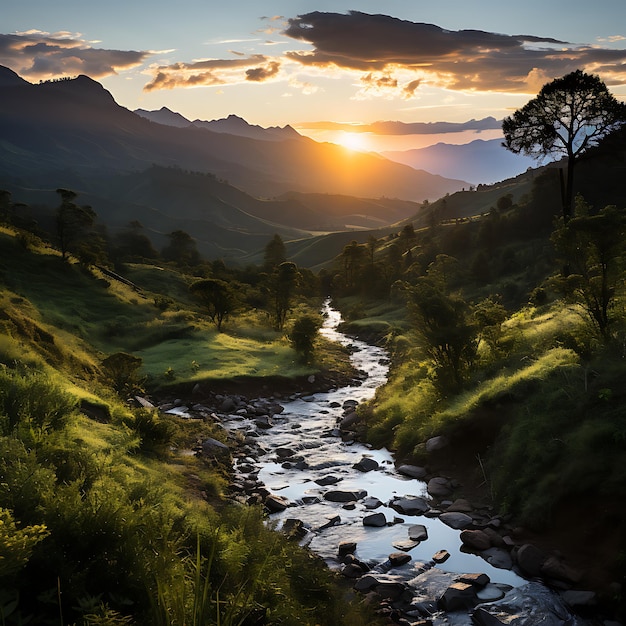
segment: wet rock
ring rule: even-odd
[[[400,540],[392,543],[393,547],[397,549],[402,551],[407,552],[418,546],[420,543],[420,541],[404,540]]]
[[[341,523],[341,518],[338,514],[333,516],[329,517],[327,522],[321,525],[317,530],[321,530],[338,525]]]
[[[355,411],[350,413],[344,417],[340,420],[339,425],[340,429],[344,430],[348,430],[352,427],[356,425],[360,420],[359,415]]]
[[[473,585],[460,582],[456,582],[449,586],[449,587],[439,599],[439,603],[447,612],[452,612],[473,607],[478,603]]]
[[[425,468],[418,466],[405,464],[399,466],[396,468],[399,473],[406,476],[417,479],[422,479],[426,477],[427,472]]]
[[[362,457],[357,463],[353,465],[353,468],[357,470],[365,473],[379,468],[379,463],[375,460],[371,458],[367,457]]]
[[[327,500],[333,502],[351,502],[361,500],[367,496],[367,491],[363,490],[346,491],[338,490],[331,490],[324,493],[323,497]]]
[[[279,459],[284,459],[295,456],[296,452],[296,451],[290,448],[276,448],[274,452]]]
[[[226,396],[219,407],[219,412],[228,414],[234,412],[238,407],[238,403],[232,396]]]
[[[305,537],[308,532],[302,521],[294,518],[286,519],[282,527],[282,531],[290,538],[294,539],[299,540]]]
[[[472,611],[472,619],[477,626],[492,626],[511,625],[528,626],[540,624],[544,626],[583,626],[586,622],[572,613],[564,602],[556,593],[552,592],[540,583],[532,582],[522,586],[512,589],[500,600],[494,602],[481,604]]]
[[[424,541],[428,539],[428,534],[427,529],[424,525],[418,524],[409,527],[408,531],[409,539],[413,541],[417,541],[419,542]]]
[[[271,514],[272,513],[284,511],[290,504],[288,499],[274,494],[269,494],[265,501],[265,505]]]
[[[597,597],[596,593],[592,591],[574,590],[569,590],[562,593],[561,596],[568,605],[575,608],[588,607],[595,606],[597,602]]]
[[[371,510],[375,509],[379,507],[383,504],[378,498],[372,497],[368,497],[363,501],[363,505],[364,505],[366,509]]]
[[[510,570],[513,566],[513,561],[509,552],[501,548],[493,547],[482,552],[481,557],[485,559],[489,564],[496,568]]]
[[[491,546],[491,541],[487,534],[480,530],[469,530],[465,529],[460,534],[460,538],[463,544],[471,549],[479,551],[488,550]]]
[[[358,563],[348,563],[343,566],[341,570],[341,574],[347,578],[356,579],[361,578],[365,572],[362,568]]]
[[[430,495],[434,497],[441,498],[449,496],[452,492],[452,486],[449,480],[444,477],[433,477],[428,483],[427,487],[427,491]]]
[[[348,554],[352,554],[356,551],[357,543],[352,541],[341,541],[338,546],[338,554],[340,558]]]
[[[314,480],[315,483],[321,486],[327,486],[335,484],[341,481],[342,479],[338,477],[331,475],[327,475],[320,478]]]
[[[442,514],[438,517],[442,522],[454,529],[461,530],[466,528],[472,525],[473,519],[468,515],[464,513],[456,512],[447,512]]]
[[[537,577],[541,575],[541,570],[542,566],[547,559],[547,555],[541,550],[532,544],[523,544],[518,550],[516,555],[517,563],[522,573],[529,577]]]
[[[478,599],[481,603],[488,602],[493,602],[499,600],[505,596],[506,592],[501,586],[489,583],[485,587],[477,591],[476,595]]]
[[[386,599],[395,600],[401,597],[405,590],[405,586],[398,582],[388,581],[379,582],[374,589],[374,590],[381,598]]]
[[[363,517],[363,525],[373,527],[383,527],[387,525],[387,521],[384,513],[376,513]]]
[[[458,581],[461,582],[474,585],[476,587],[485,587],[490,581],[489,575],[482,573],[466,573],[459,576]]]
[[[359,580],[355,584],[353,588],[357,591],[364,592],[369,591],[375,588],[380,582],[373,576],[368,574],[364,576]]]
[[[256,418],[254,421],[255,425],[259,428],[266,430],[272,428],[274,424],[268,415],[267,415]]]
[[[448,506],[446,510],[448,512],[459,512],[470,513],[474,510],[472,506],[466,499],[458,498]]]
[[[390,507],[402,514],[409,515],[420,515],[425,513],[430,509],[430,505],[423,498],[417,497],[410,497],[408,498],[401,498],[394,500],[390,503]]]
[[[225,444],[212,438],[203,439],[199,450],[204,457],[226,459],[230,457],[230,448]]]
[[[436,563],[441,563],[445,562],[449,557],[450,559],[450,553],[446,550],[445,549],[437,552],[433,555],[432,560]]]
[[[404,552],[397,552],[389,555],[388,557],[391,567],[399,567],[411,561],[412,557]]]

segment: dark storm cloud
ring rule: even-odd
[[[77,35],[66,33],[51,34],[38,31],[30,31],[25,33],[11,34],[0,34],[0,65],[8,66],[26,78],[44,79],[72,75],[85,74],[93,78],[99,78],[140,65],[152,54],[147,51],[126,51],[97,48]]]
[[[418,72],[432,84],[453,89],[470,90],[522,92],[543,84],[545,77],[554,78],[579,68],[595,71],[596,66],[601,66],[604,72],[611,75],[623,74],[626,61],[626,51],[585,46],[575,46],[556,39],[531,35],[506,35],[477,30],[449,31],[433,24],[417,23],[382,15],[373,15],[352,11],[346,14],[314,12],[289,19],[284,35],[312,45],[312,51],[295,51],[287,53],[289,58],[305,66],[328,67],[333,66],[349,70],[385,72],[389,77],[393,71],[404,70]],[[406,95],[416,90],[415,80],[401,86]]]

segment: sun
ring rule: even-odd
[[[342,131],[336,140],[339,144],[353,151],[365,151],[369,150],[367,137],[366,133]]]

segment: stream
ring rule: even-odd
[[[377,388],[386,382],[388,371],[387,354],[384,349],[348,337],[337,330],[342,316],[326,302],[323,312],[325,319],[321,334],[328,339],[350,347],[353,366],[368,374],[362,384],[315,394],[284,403],[284,412],[263,443],[269,453],[261,458],[258,477],[272,493],[287,498],[293,506],[271,516],[279,522],[289,518],[299,518],[310,531],[305,540],[310,549],[322,557],[331,568],[338,569],[342,565],[338,559],[338,546],[341,542],[352,541],[357,543],[356,556],[371,565],[385,562],[390,554],[399,550],[394,545],[401,545],[409,539],[409,528],[418,523],[426,527],[429,538],[410,550],[411,562],[402,567],[408,577],[414,576],[412,562],[429,562],[437,551],[445,549],[451,556],[438,568],[451,573],[485,572],[493,582],[515,586],[526,582],[512,571],[493,567],[478,555],[462,552],[459,531],[448,526],[435,517],[400,514],[387,505],[394,498],[418,496],[429,500],[425,482],[403,476],[396,471],[392,454],[387,449],[372,449],[360,443],[343,441],[336,425],[343,415],[345,401],[364,402],[373,398]],[[348,505],[323,499],[327,490],[366,491],[368,496]],[[363,526],[363,518],[373,513],[383,513],[389,525],[382,527]],[[295,449],[299,462],[283,463],[275,454],[280,449]],[[353,468],[364,456],[378,462],[378,468],[367,472]],[[337,483],[322,487],[314,481],[326,478],[337,479]],[[367,508],[373,497],[383,503],[374,509]]]

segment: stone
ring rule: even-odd
[[[341,481],[341,478],[331,475],[327,475],[320,478],[314,480],[315,483],[321,486],[327,486],[335,484]]]
[[[447,612],[452,612],[473,607],[477,602],[477,597],[473,585],[460,582],[455,582],[446,590],[439,600],[439,602]]]
[[[280,459],[284,459],[292,457],[296,454],[296,453],[297,452],[290,448],[276,448],[275,451],[276,456]]]
[[[409,515],[420,515],[425,513],[430,509],[430,505],[423,498],[417,497],[408,497],[406,498],[401,498],[394,500],[390,503],[391,508],[402,514]]]
[[[501,548],[493,547],[480,553],[481,557],[485,559],[489,564],[496,568],[510,570],[513,566],[513,561],[509,552]]]
[[[362,577],[365,572],[358,563],[349,563],[345,564],[341,570],[342,575],[348,578],[356,579]]]
[[[350,413],[341,419],[339,423],[339,428],[343,430],[349,430],[353,426],[357,424],[360,420],[358,413],[354,411],[354,412]]]
[[[569,584],[576,584],[580,582],[584,575],[582,571],[572,567],[567,564],[561,559],[555,556],[549,556],[542,565],[540,571],[543,576],[565,582]]]
[[[389,560],[392,567],[398,567],[403,565],[411,561],[412,557],[404,552],[397,552],[389,555]]]
[[[363,502],[364,507],[369,510],[375,509],[379,507],[383,504],[378,498],[372,497],[367,497]]]
[[[595,606],[597,602],[597,597],[596,593],[592,591],[576,590],[567,590],[560,595],[568,605],[575,608],[578,607],[586,607]]]
[[[372,575],[369,574],[364,576],[359,580],[355,584],[353,588],[357,591],[368,591],[376,587],[380,582]]]
[[[396,600],[404,593],[405,589],[404,585],[400,583],[396,582],[379,582],[374,589],[379,596],[384,599]]]
[[[427,529],[424,525],[418,524],[409,527],[408,531],[409,539],[413,541],[417,541],[419,542],[424,541],[428,539],[428,534]]]
[[[448,526],[455,529],[460,530],[464,529],[472,525],[473,519],[468,515],[464,513],[456,512],[442,513],[439,517],[440,520]]]
[[[387,521],[384,513],[376,513],[363,517],[363,525],[373,527],[383,527],[387,525]]]
[[[265,415],[257,418],[254,421],[255,425],[259,428],[266,430],[272,428],[274,424],[273,423],[269,416]]]
[[[437,436],[431,438],[427,440],[425,446],[428,453],[440,450],[445,447],[449,445],[449,440],[444,436]]]
[[[362,457],[357,463],[353,465],[353,468],[359,471],[364,472],[368,472],[379,468],[379,464],[377,461],[368,457]]]
[[[486,602],[491,602],[499,600],[505,596],[505,592],[500,586],[493,584],[489,583],[484,587],[476,592],[477,597],[481,603]]]
[[[546,560],[547,556],[544,552],[532,544],[523,544],[518,550],[516,556],[518,565],[523,574],[531,578],[540,576],[542,566]]]
[[[484,573],[464,573],[459,576],[458,581],[473,585],[477,587],[485,587],[489,582],[490,584],[490,579],[488,575]]]
[[[225,458],[230,457],[230,448],[225,444],[212,438],[203,439],[201,446],[201,451],[204,456],[211,457]]]
[[[290,504],[287,498],[282,497],[274,494],[271,494],[266,497],[265,502],[265,506],[269,511],[270,513],[274,513],[284,511]]]
[[[473,508],[469,502],[464,499],[460,498],[451,503],[447,508],[447,512],[461,512],[468,513],[472,512]]]
[[[229,396],[224,398],[218,410],[223,413],[229,413],[233,412],[237,409],[238,405],[236,401],[231,397]]]
[[[434,477],[428,482],[427,487],[427,491],[431,496],[440,498],[448,496],[452,493],[452,487],[450,481],[444,477]]]
[[[463,544],[471,549],[479,551],[488,550],[491,546],[491,541],[488,536],[482,530],[469,530],[465,529],[460,534],[460,538]]]
[[[352,554],[356,551],[357,543],[352,541],[341,541],[338,546],[338,556],[342,557],[348,554]]]
[[[426,476],[427,472],[425,468],[418,466],[406,464],[402,464],[396,468],[399,473],[412,478],[418,479],[422,479]]]
[[[322,530],[328,528],[338,525],[341,523],[341,518],[339,515],[335,515],[327,518],[327,522],[326,522],[320,526],[319,526],[318,530]]]
[[[324,493],[323,497],[327,500],[333,502],[351,502],[361,500],[367,496],[367,492],[364,490],[344,491],[340,490],[331,490]]]
[[[299,539],[297,540],[304,538],[308,532],[301,520],[294,518],[290,518],[285,520],[281,530],[285,534],[290,538]]]
[[[407,552],[418,546],[420,543],[420,541],[403,540],[399,540],[392,543],[393,547],[397,549],[402,551]]]
[[[446,550],[445,549],[437,552],[433,555],[432,560],[436,563],[441,563],[445,562],[449,557],[450,559],[450,553]]]

